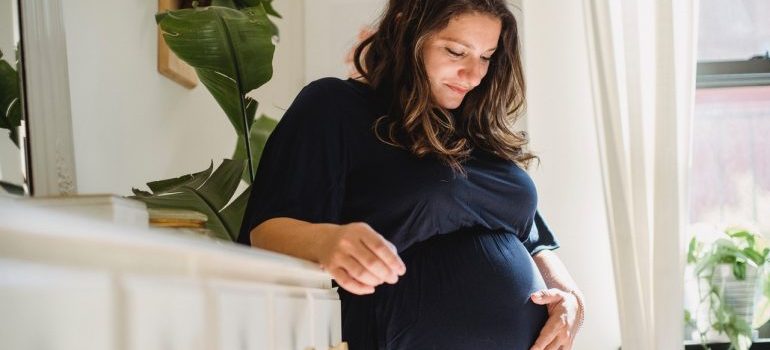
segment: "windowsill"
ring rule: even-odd
[[[770,350],[770,339],[764,338],[766,339],[758,339],[750,348],[750,350]],[[707,346],[712,350],[726,350],[730,347],[728,343],[708,343]],[[703,348],[700,343],[694,343],[686,342],[684,349],[687,350],[702,350]]]

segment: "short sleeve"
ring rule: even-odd
[[[347,159],[344,142],[344,125],[339,114],[334,112],[334,103],[330,98],[325,82],[321,79],[303,88],[269,137],[259,163],[239,233],[238,243],[250,245],[250,231],[264,221],[277,217],[287,217],[314,223],[339,223],[341,207],[343,199]]]
[[[543,250],[553,250],[559,248],[559,243],[553,233],[547,225],[541,215],[539,211],[536,211],[533,222],[531,226],[529,235],[523,243],[528,252],[533,256],[537,253]]]

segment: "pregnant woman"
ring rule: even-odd
[[[537,157],[526,151],[526,136],[511,129],[514,119],[521,113],[525,93],[515,18],[502,0],[391,0],[376,30],[356,48],[354,60],[359,76],[346,80],[327,78],[312,82],[301,91],[269,139],[257,172],[238,241],[316,262],[335,279],[342,304],[342,335],[353,350],[380,349],[571,349],[584,312],[581,294],[553,250],[559,246],[537,209],[536,187],[524,169]]]

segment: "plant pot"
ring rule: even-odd
[[[686,341],[697,341],[700,339],[698,334],[697,325],[698,317],[700,311],[699,306],[699,298],[698,279],[695,275],[694,266],[690,264],[685,266],[684,291],[684,310],[690,313],[691,323],[684,323],[684,337]]]
[[[737,318],[744,320],[750,326],[754,318],[755,304],[758,294],[757,283],[759,274],[756,268],[747,266],[744,280],[738,280],[733,274],[731,264],[723,264],[715,267],[713,274],[710,279],[713,286],[717,288],[725,303]],[[711,327],[711,317],[708,301],[702,301],[698,307],[697,318],[697,328],[701,330],[709,329],[706,334],[707,341],[714,342],[730,342],[725,334],[714,331]],[[699,278],[699,296],[705,296],[709,289],[709,281],[705,278]],[[752,339],[757,339],[757,333],[755,329],[752,332]]]

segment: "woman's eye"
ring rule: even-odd
[[[464,54],[461,52],[457,52],[449,48],[446,48],[446,51],[451,55],[455,57],[462,57]]]
[[[490,57],[486,57],[482,56],[481,59],[488,62],[491,61],[491,55]]]

